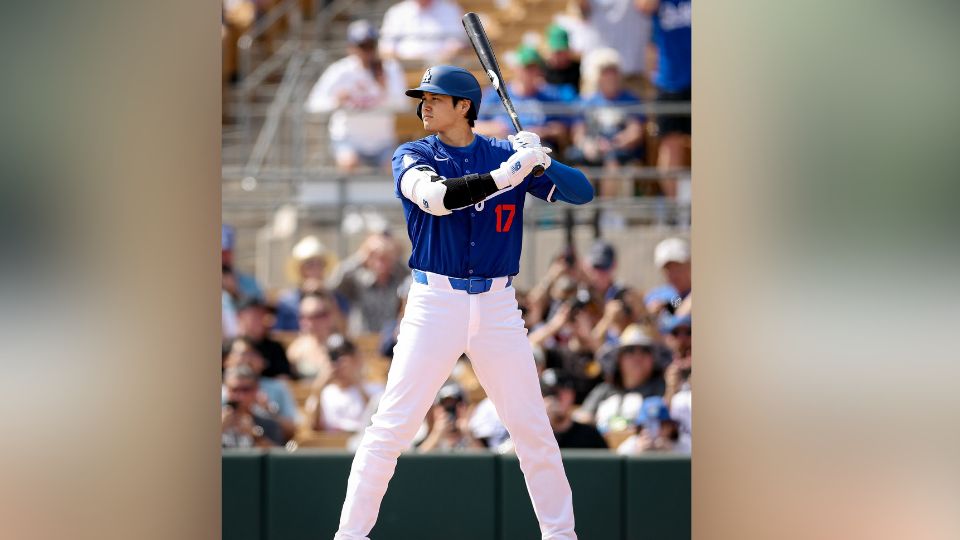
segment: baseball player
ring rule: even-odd
[[[414,274],[385,390],[354,457],[336,540],[366,540],[375,523],[383,497],[401,451],[408,447],[440,388],[464,352],[512,438],[544,540],[576,540],[571,491],[564,472],[558,446],[544,408],[532,352],[511,283],[518,271],[522,239],[522,213],[527,192],[548,202],[589,203],[594,189],[582,172],[550,159],[536,134],[524,131],[504,141],[472,133],[481,98],[481,86],[469,71],[452,65],[428,68],[419,86],[405,93],[420,100],[417,112],[430,136],[399,146],[392,159],[396,195],[402,202],[413,250],[408,262]],[[546,169],[541,177],[530,175],[537,164]]]

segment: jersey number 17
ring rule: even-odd
[[[497,219],[496,226],[496,232],[509,232],[515,215],[515,204],[500,204],[495,207],[495,211]]]

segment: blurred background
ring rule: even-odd
[[[558,159],[581,168],[595,186],[596,200],[578,208],[529,199],[522,221],[526,241],[515,285],[541,377],[545,405],[562,449],[593,449],[586,459],[619,470],[598,486],[574,486],[582,538],[629,538],[626,514],[663,538],[689,538],[692,359],[692,260],[689,240],[691,207],[691,3],[673,0],[362,0],[224,0],[222,24],[222,326],[223,332],[222,445],[225,449],[282,448],[271,460],[319,448],[350,453],[375,409],[384,385],[410,279],[406,260],[411,250],[388,162],[399,143],[427,136],[404,89],[416,86],[429,65],[454,64],[470,68],[485,89],[475,132],[504,138],[514,130],[467,40],[460,19],[467,10],[479,13],[494,47],[524,129],[538,133]],[[511,440],[464,356],[441,391],[410,449],[413,454],[436,456],[461,454],[481,460],[511,459]],[[642,478],[657,478],[662,492],[649,507],[627,511],[625,458],[668,455]],[[506,536],[502,528],[474,531],[478,538],[538,537],[519,475],[503,481],[520,488],[521,528]],[[327,482],[326,488],[304,485],[303,496],[312,501],[329,488],[328,520],[335,529],[343,482]],[[225,536],[257,528],[227,519],[236,512],[224,468]],[[390,523],[400,501],[423,493],[398,487],[407,497],[387,498],[380,523]],[[436,525],[436,537],[468,538],[454,519],[452,531]],[[379,525],[381,534],[395,538],[427,535]],[[294,528],[269,528],[269,538],[298,537]],[[598,476],[591,466],[574,463],[567,470],[586,467],[583,479],[595,482]],[[498,496],[480,504],[491,511],[506,500]],[[599,496],[605,505],[591,512],[585,502]]]

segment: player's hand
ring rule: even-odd
[[[541,142],[539,135],[535,133],[527,131],[521,131],[514,135],[509,135],[508,140],[511,144],[514,151],[516,151],[527,148],[540,149],[546,154],[552,153],[552,149],[548,147],[544,147]]]
[[[536,148],[524,148],[511,155],[509,159],[501,164],[499,168],[490,172],[499,189],[504,189],[517,186],[530,174],[537,165],[543,166],[545,170],[550,165],[551,160],[542,149]]]

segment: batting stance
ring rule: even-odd
[[[420,100],[417,112],[431,136],[399,146],[392,159],[396,195],[402,201],[412,248],[409,264],[414,275],[386,386],[371,426],[366,430],[353,461],[336,540],[366,540],[375,523],[383,497],[401,451],[408,447],[436,394],[464,352],[512,438],[544,540],[576,540],[571,491],[564,472],[558,447],[544,408],[534,361],[511,281],[518,272],[522,240],[522,214],[526,193],[550,202],[587,203],[593,199],[593,188],[582,172],[550,159],[536,134],[524,131],[504,141],[472,133],[481,99],[481,87],[470,71],[450,65],[428,68],[419,86],[405,93]],[[538,164],[546,169],[541,177],[530,175]]]

